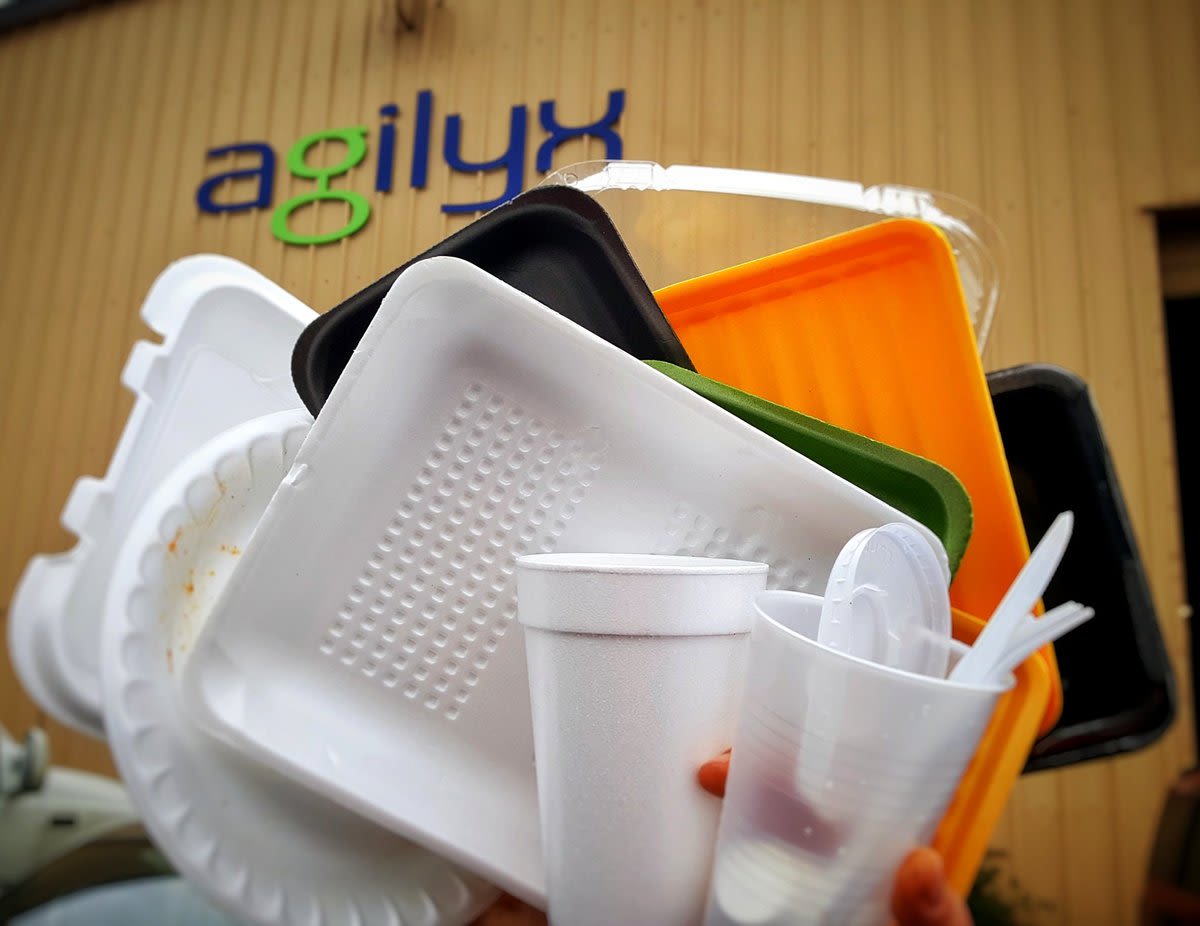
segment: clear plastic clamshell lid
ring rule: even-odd
[[[542,185],[568,185],[590,194],[609,212],[652,289],[658,288],[789,249],[886,218],[911,218],[935,225],[948,239],[957,260],[960,279],[980,352],[986,343],[1002,284],[1002,240],[993,222],[978,208],[950,194],[890,184],[867,187],[857,182],[771,172],[685,165],[662,166],[651,161],[585,161],[548,174]]]

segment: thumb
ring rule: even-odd
[[[708,792],[718,797],[724,798],[728,774],[731,750],[727,750],[715,758],[703,764],[699,770],[698,777],[699,784]]]
[[[947,879],[942,858],[936,851],[928,848],[913,850],[902,864],[896,878],[892,899],[892,910],[896,926],[971,926],[972,919],[964,900],[952,890]]]

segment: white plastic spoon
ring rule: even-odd
[[[1053,577],[1070,539],[1073,526],[1073,514],[1068,511],[1060,514],[1035,548],[1026,564],[1020,571],[968,653],[959,662],[949,676],[952,681],[967,683],[979,683],[989,676],[988,668],[997,664],[1021,620],[1032,610]]]

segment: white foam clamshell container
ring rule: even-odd
[[[112,575],[114,558],[134,516],[151,491],[180,460],[211,437],[249,419],[275,411],[303,407],[291,381],[290,358],[295,339],[316,314],[269,280],[235,260],[202,254],[175,262],[156,279],[140,311],[145,323],[164,338],[160,344],[137,341],[123,370],[122,383],[137,396],[104,478],[84,477],[76,481],[61,515],[62,525],[79,539],[71,551],[32,557],[18,584],[8,617],[10,650],[21,681],[39,705],[59,721],[98,738],[104,736],[98,656],[102,606]]]
[[[515,556],[541,552],[633,552],[717,556],[769,563],[769,586],[822,590],[839,549],[858,531],[894,521],[915,522],[526,296],[465,262],[446,257],[423,260],[398,278],[306,440],[211,615],[184,674],[184,696],[204,726],[254,757],[482,874],[532,903],[545,903],[525,651],[516,619]]]
[[[226,747],[190,722],[178,694],[179,676],[191,655],[194,641],[310,427],[312,417],[304,410],[290,410],[254,419],[217,436],[190,454],[165,477],[131,522],[127,538],[116,557],[103,623],[102,668],[108,738],[126,786],[146,828],[174,866],[190,882],[243,923],[298,926],[461,926],[474,918],[499,894],[494,888],[428,851]]]

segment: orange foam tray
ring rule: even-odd
[[[718,381],[937,462],[952,471],[964,483],[975,510],[974,531],[951,589],[956,637],[970,642],[983,617],[991,614],[1030,553],[951,248],[938,230],[917,220],[886,221],[658,290],[656,297],[699,372]],[[1062,691],[1052,647],[1046,647],[1020,667],[1016,688],[1003,700],[934,843],[945,853],[956,887],[969,888],[1004,803],[1038,733],[1051,729],[1061,712]]]

